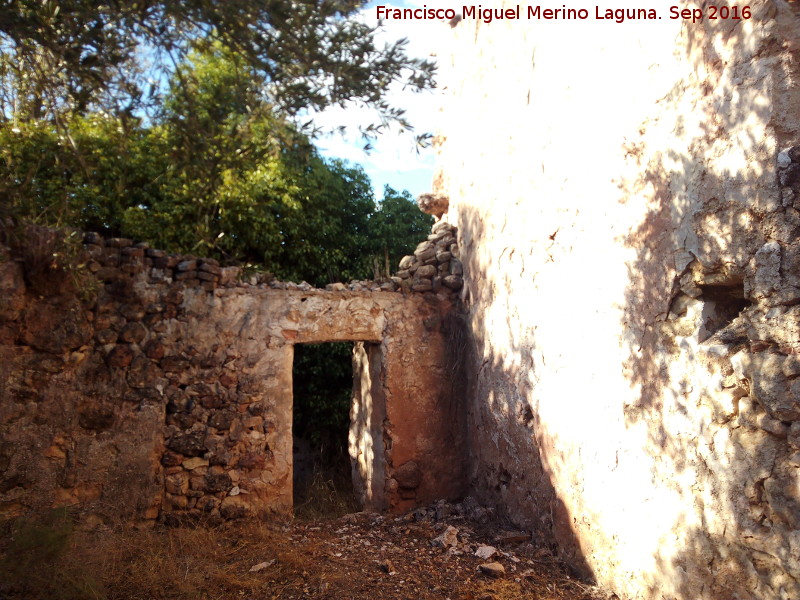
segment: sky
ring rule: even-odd
[[[364,141],[357,136],[358,124],[368,122],[374,118],[371,111],[357,107],[329,109],[314,119],[318,126],[331,128],[341,124],[348,125],[349,134],[344,137],[335,135],[318,138],[316,144],[324,156],[344,159],[362,165],[371,179],[376,198],[380,200],[383,196],[383,186],[387,184],[399,191],[409,190],[414,198],[421,193],[431,191],[434,163],[432,148],[418,150],[413,136],[424,133],[436,134],[438,103],[435,91],[415,93],[397,86],[388,98],[393,104],[406,109],[406,116],[414,128],[414,133],[400,133],[397,129],[384,133],[372,144],[373,148],[368,154],[363,151]],[[404,37],[410,40],[406,50],[409,56],[430,59],[433,46],[430,41],[446,24],[434,21],[395,21],[384,23],[383,29],[378,38],[379,43],[391,42]],[[377,23],[376,5],[397,6],[415,6],[416,1],[391,1],[371,1],[362,11],[362,18],[371,25]]]

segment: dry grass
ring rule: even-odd
[[[83,531],[51,526],[47,523],[24,522],[13,527],[0,567],[0,598],[7,596],[16,598],[72,600],[83,599],[191,599],[249,597],[262,597],[266,590],[263,575],[248,572],[255,562],[274,560],[285,568],[297,568],[298,562],[292,553],[283,552],[285,537],[279,527],[257,522],[249,523],[247,527],[185,528],[130,529]]]
[[[64,513],[41,520],[6,524],[0,558],[0,598],[75,600],[249,599],[256,600],[406,600],[595,600],[596,592],[567,577],[557,565],[544,566],[520,557],[516,563],[505,554],[498,559],[506,565],[507,575],[505,579],[489,579],[476,572],[481,561],[467,552],[457,555],[433,547],[430,540],[441,532],[443,524],[415,523],[408,519],[359,514],[332,521],[281,524],[252,521],[227,524],[219,527],[81,530],[72,527]],[[381,561],[392,560],[393,574],[381,568]],[[250,569],[265,562],[266,566],[254,572]]]
[[[325,468],[315,463],[311,480],[305,488],[295,493],[295,517],[302,521],[307,521],[319,519],[333,519],[361,510],[354,497],[352,483],[347,474],[342,474],[334,468]]]

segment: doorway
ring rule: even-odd
[[[306,519],[333,518],[368,508],[381,508],[376,501],[383,498],[384,474],[384,452],[383,429],[385,406],[381,380],[381,344],[362,342],[332,342],[319,344],[299,344],[294,346],[293,379],[293,499],[295,516]]]

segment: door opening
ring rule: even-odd
[[[353,386],[352,353],[353,345],[350,341],[320,344],[299,344],[294,347],[293,380],[293,498],[295,515],[301,518],[316,518],[335,517],[360,510],[354,494],[350,458],[348,452],[348,437]]]
[[[386,413],[383,374],[382,349],[380,343],[356,342],[295,345],[293,370],[293,498],[295,515],[304,518],[334,517],[361,510],[383,510],[385,506],[385,489]]]

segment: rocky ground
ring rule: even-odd
[[[29,538],[43,542],[42,530],[35,535],[18,528],[11,532],[3,549],[0,598],[212,599],[295,600],[499,600],[522,599],[551,600],[595,600],[608,598],[599,591],[572,578],[547,548],[539,546],[524,533],[503,528],[487,510],[474,507],[470,515],[459,505],[439,504],[398,517],[363,513],[351,514],[333,520],[286,523],[229,523],[219,527],[171,528],[123,532],[97,527],[91,531],[69,531],[64,549],[36,548]],[[59,537],[58,527],[51,523],[49,538]],[[20,543],[28,547],[22,553]]]

